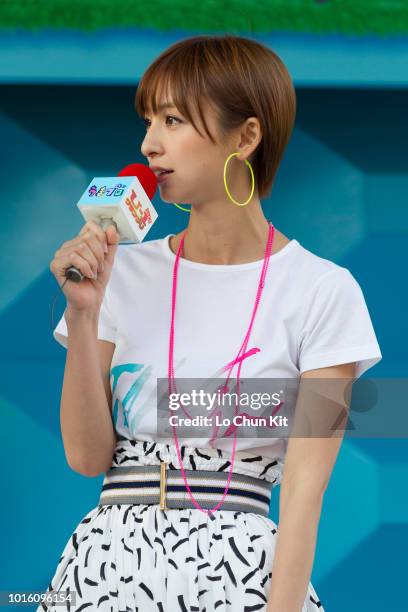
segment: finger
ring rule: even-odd
[[[104,247],[96,236],[94,235],[88,238],[83,238],[84,243],[85,243],[93,254],[97,261],[99,271],[101,271],[104,265],[105,257],[105,252]],[[106,246],[106,248],[106,254],[108,251]]]
[[[63,248],[66,250],[72,251],[72,247],[77,247],[83,243],[88,244],[94,254],[97,258],[100,264],[102,264],[104,260],[105,255],[108,251],[108,247],[106,242],[106,238],[103,243],[92,231],[88,231],[68,242]]]
[[[73,266],[80,270],[84,276],[94,279],[94,274],[92,269],[89,263],[82,256],[75,252],[70,254],[64,255],[54,259],[50,265],[50,269],[56,278],[61,280],[65,278],[66,271],[69,267]]]
[[[118,246],[119,242],[114,242],[112,243],[108,243],[108,252],[106,255],[106,259],[105,261],[110,268],[113,264],[115,256]]]
[[[110,225],[106,230],[106,236],[108,241],[108,245],[117,244],[119,239],[119,234],[114,225]]]
[[[78,245],[74,247],[70,254],[77,253],[88,262],[94,274],[97,274],[99,269],[100,265],[97,258],[87,242],[83,242]]]
[[[98,272],[98,260],[90,249],[85,242],[71,246],[71,249],[66,249],[63,251],[61,251],[59,255],[54,258],[58,263],[62,261],[65,263],[68,260],[74,255],[77,254],[81,256],[81,258],[85,259],[89,265],[92,275]]]
[[[79,233],[79,236],[84,236],[88,237],[92,236],[96,236],[100,241],[103,244],[107,242],[106,237],[105,231],[102,229],[98,223],[92,220],[88,220]]]

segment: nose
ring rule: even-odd
[[[153,131],[152,126],[150,126],[148,132],[146,133],[141,145],[141,152],[144,157],[149,158],[155,155],[160,154],[162,148],[159,137]]]
[[[153,148],[152,147],[148,142],[147,136],[145,136],[141,146],[141,151],[142,155],[148,158],[152,155]]]

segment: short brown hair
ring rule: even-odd
[[[135,105],[137,114],[143,117],[150,107],[156,115],[159,102],[157,96],[167,91],[171,91],[173,103],[201,135],[192,118],[191,108],[195,107],[210,139],[215,145],[215,141],[204,120],[202,101],[208,102],[216,110],[221,137],[228,135],[230,130],[236,128],[250,116],[258,117],[262,133],[262,140],[251,156],[259,197],[266,197],[270,193],[277,170],[292,132],[296,113],[296,97],[291,78],[283,62],[272,50],[253,40],[232,35],[214,36],[204,35],[185,39],[174,44],[160,54],[142,76],[136,92]]]

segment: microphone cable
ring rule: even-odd
[[[53,299],[51,306],[51,329],[53,332],[54,328],[54,310],[56,301],[62,291],[62,290],[66,283],[66,282],[70,279],[66,278],[62,285],[59,285],[59,289]]]

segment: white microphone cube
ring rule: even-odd
[[[107,227],[109,219],[115,223],[119,234],[119,244],[130,244],[142,242],[158,217],[157,213],[137,177],[133,176],[117,176],[115,177],[95,177],[89,184],[77,204],[79,210],[85,221],[92,220],[102,226]]]

